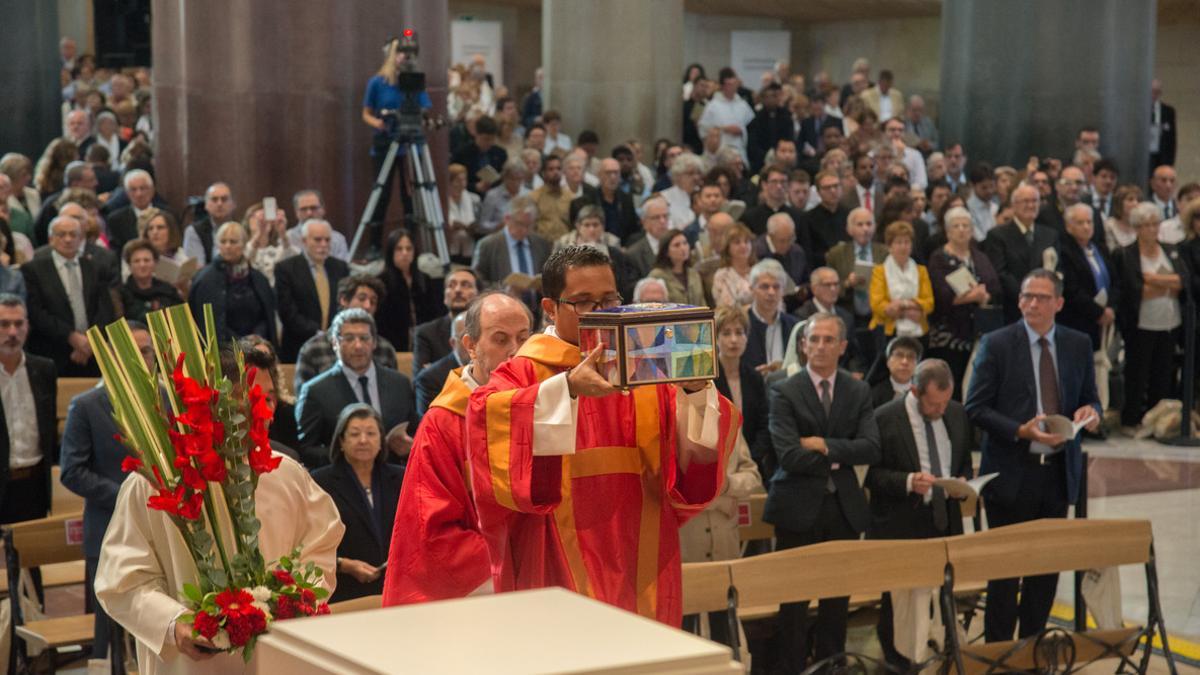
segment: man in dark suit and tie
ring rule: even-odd
[[[1087,334],[1091,340],[1093,352],[1101,348],[1101,331],[1115,322],[1115,312],[1119,299],[1119,284],[1113,264],[1104,247],[1096,245],[1092,240],[1094,226],[1092,206],[1076,203],[1065,210],[1066,237],[1060,241],[1058,270],[1062,274],[1064,306],[1057,318],[1058,323]]]
[[[414,332],[414,342],[412,372],[418,376],[421,370],[450,353],[451,323],[454,317],[462,313],[480,292],[477,273],[471,268],[461,267],[450,271],[444,282],[444,303],[448,310],[447,314],[417,326]]]
[[[107,654],[109,629],[108,617],[94,599],[93,582],[100,554],[102,540],[113,513],[117,494],[126,476],[120,465],[129,454],[127,449],[117,438],[118,430],[113,420],[113,408],[107,387],[102,384],[72,398],[68,409],[60,454],[61,482],[70,491],[84,498],[83,529],[86,585],[89,611],[95,612],[92,658],[102,658]],[[134,340],[151,374],[156,370],[154,348],[146,325],[130,321],[129,325]]]
[[[51,254],[36,256],[20,268],[26,283],[29,305],[38,309],[29,315],[31,332],[30,350],[53,360],[59,376],[99,376],[99,370],[85,334],[91,325],[105,326],[116,318],[111,295],[101,272],[93,261],[81,255],[85,241],[81,222],[69,216],[59,216],[52,221],[49,230]]]
[[[985,489],[984,499],[990,528],[1044,518],[1065,518],[1069,505],[1077,501],[1083,467],[1079,441],[1043,430],[1044,416],[1063,415],[1093,431],[1099,428],[1101,413],[1095,383],[1091,342],[1085,334],[1055,323],[1055,315],[1063,308],[1062,282],[1054,272],[1036,268],[1022,280],[1019,303],[1022,320],[985,335],[979,345],[965,408],[972,422],[983,429],[981,473],[1000,473]],[[1058,577],[1057,573],[1019,579],[994,580],[988,584],[984,632],[988,642],[1011,640],[1019,619],[1019,638],[1037,635],[1045,626],[1054,598]]]
[[[854,319],[852,333],[863,362],[867,368],[875,361],[881,340],[869,326],[872,315],[869,298],[870,276],[856,273],[857,262],[882,264],[888,255],[888,248],[881,242],[874,241],[876,230],[876,218],[870,210],[861,206],[851,210],[847,217],[846,228],[848,239],[833,246],[826,254],[826,265],[837,271],[842,287],[838,305],[853,313]]]
[[[300,391],[296,406],[296,417],[299,428],[300,453],[303,463],[311,469],[330,464],[329,448],[339,415],[346,405],[358,402],[370,404],[382,417],[386,433],[385,448],[397,458],[402,458],[408,453],[417,420],[410,379],[399,372],[377,367],[372,358],[377,332],[373,317],[362,308],[349,308],[336,315],[329,332],[338,356],[338,364],[306,383]]]
[[[848,348],[839,362],[839,367],[860,375],[864,374],[869,364],[863,361],[856,345],[854,328],[856,320],[850,311],[837,303],[841,287],[841,283],[837,271],[830,267],[821,267],[814,270],[809,278],[809,285],[813,296],[793,313],[801,322],[820,312],[835,314],[841,318],[847,329]]]
[[[302,226],[304,251],[302,255],[286,258],[275,265],[275,290],[278,300],[277,306],[283,328],[279,356],[281,362],[294,362],[302,345],[315,334],[327,328],[330,320],[337,310],[335,291],[340,280],[350,274],[347,263],[330,255],[332,235],[332,228],[328,222],[320,219],[308,219]]]
[[[838,316],[820,312],[809,319],[805,334],[806,368],[772,387],[769,426],[779,466],[772,480],[763,519],[775,526],[779,550],[839,539],[857,539],[871,521],[867,501],[855,474],[854,465],[870,465],[880,462],[880,438],[871,407],[867,385],[836,366],[847,346],[846,328]],[[821,600],[814,635],[816,661],[844,652],[847,626],[848,598]],[[780,606],[780,632],[784,639],[783,665],[787,672],[801,672],[807,655],[807,602]]]
[[[1036,222],[1040,199],[1037,188],[1028,184],[1021,184],[1012,194],[1013,220],[991,229],[982,246],[999,277],[1004,294],[1003,301],[1005,323],[1011,323],[1020,318],[1021,313],[1018,307],[1018,299],[1022,280],[1031,269],[1053,267],[1057,260],[1058,234],[1054,229]]]
[[[1175,108],[1162,102],[1162,85],[1159,79],[1153,79],[1151,88],[1152,100],[1151,123],[1150,162],[1151,171],[1161,165],[1174,165],[1176,160],[1177,138],[1176,115]]]
[[[123,178],[123,185],[130,205],[115,210],[108,214],[105,221],[108,229],[108,241],[112,250],[120,252],[128,241],[138,238],[138,217],[154,204],[156,193],[154,180],[150,173],[142,169],[127,171]]]
[[[881,440],[881,458],[867,473],[865,485],[870,494],[872,521],[868,536],[875,539],[913,539],[939,537],[963,533],[959,501],[947,498],[943,489],[932,486],[934,479],[953,476],[968,479],[972,476],[971,455],[974,435],[962,404],[952,400],[954,381],[949,365],[940,359],[929,359],[918,365],[909,393],[878,408],[875,414]],[[911,664],[894,647],[892,602],[889,593],[884,593],[876,631],[887,661],[906,670]]]
[[[490,286],[499,286],[512,272],[532,276],[538,275],[552,248],[551,243],[531,232],[539,211],[532,199],[525,194],[512,199],[504,218],[504,227],[479,241],[472,265],[483,282]]]

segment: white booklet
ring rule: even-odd
[[[999,473],[989,473],[970,480],[965,480],[955,477],[939,478],[934,481],[934,485],[945,490],[948,498],[967,499],[971,497],[977,498],[986,484],[996,477]]]
[[[962,266],[946,276],[946,281],[954,292],[956,296],[960,296],[969,291],[977,284],[976,279],[967,267]]]
[[[874,263],[870,261],[856,260],[853,272],[867,283],[869,283],[872,277],[874,267]]]
[[[188,281],[195,275],[199,268],[198,261],[194,258],[188,258],[181,263],[169,257],[160,256],[156,266],[154,276],[173,285],[184,281]]]
[[[1090,416],[1078,423],[1073,422],[1072,420],[1062,415],[1052,415],[1044,417],[1043,426],[1044,430],[1049,433],[1057,434],[1068,440],[1074,439],[1081,429],[1090,424],[1095,417],[1095,415]]]

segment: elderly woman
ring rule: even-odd
[[[954,399],[961,402],[963,395],[963,377],[978,336],[977,315],[990,304],[992,297],[999,298],[1002,291],[998,277],[988,258],[974,241],[972,220],[969,210],[957,206],[946,213],[946,243],[930,255],[928,270],[935,301],[933,311],[929,318],[929,356],[945,360],[950,366],[954,379]]]
[[[147,314],[160,309],[183,303],[183,297],[175,286],[154,276],[160,254],[157,248],[147,239],[135,239],[125,245],[122,252],[123,262],[129,273],[124,283],[120,288],[120,296],[125,318],[132,321],[144,322]]]
[[[504,216],[512,199],[529,191],[523,185],[526,177],[527,169],[520,157],[510,156],[505,163],[501,172],[500,184],[488,190],[483,200],[479,220],[475,229],[478,237],[497,231],[503,222]]]
[[[712,295],[715,305],[742,308],[747,307],[753,300],[750,283],[750,271],[757,262],[757,257],[754,252],[754,234],[744,224],[738,223],[730,230],[720,251],[722,265],[714,273],[712,283]]]
[[[217,230],[216,239],[218,254],[193,280],[189,293],[188,302],[198,323],[203,325],[205,304],[212,304],[218,338],[225,341],[253,334],[262,336],[273,342],[277,342],[275,296],[266,277],[251,266],[245,255],[247,235],[241,224],[231,221],[224,224]]]
[[[691,248],[684,233],[678,230],[671,230],[661,238],[654,266],[648,277],[662,279],[667,285],[669,302],[699,306],[707,306],[703,284],[700,275],[691,263]]]
[[[1116,189],[1113,199],[1109,217],[1104,221],[1105,233],[1105,242],[1110,253],[1114,254],[1119,250],[1131,245],[1137,240],[1137,229],[1130,223],[1129,215],[1132,210],[1143,198],[1143,193],[1140,187],[1133,185],[1123,185]]]
[[[1158,242],[1159,226],[1163,218],[1161,209],[1152,202],[1140,202],[1129,211],[1127,218],[1138,234],[1135,242],[1119,250],[1114,263],[1120,278],[1120,307],[1116,317],[1125,343],[1125,404],[1121,413],[1121,425],[1126,432],[1137,427],[1144,413],[1170,394],[1175,386],[1174,353],[1179,340],[1184,306],[1180,299],[1189,291],[1183,280],[1191,280],[1189,268],[1176,247]]]
[[[668,302],[667,288],[665,283],[661,279],[648,277],[640,280],[636,283],[633,293],[632,298],[632,303],[664,303]]]
[[[265,208],[262,203],[255,203],[244,212],[242,226],[249,235],[246,256],[252,266],[266,277],[271,286],[274,287],[274,267],[279,261],[302,252],[293,246],[289,236],[287,236],[288,222],[285,210],[277,207],[275,220],[268,221],[265,216]]]
[[[397,350],[404,352],[411,351],[411,335],[416,326],[445,314],[446,310],[443,301],[443,285],[441,281],[432,279],[418,268],[416,260],[418,254],[413,236],[402,227],[389,233],[385,245],[384,267],[380,277],[385,286],[386,291],[376,314],[379,334],[393,344]]]
[[[345,408],[339,416],[330,449],[331,464],[313,472],[313,480],[332,497],[346,530],[338,549],[336,562],[337,586],[332,601],[341,601],[382,593],[383,564],[387,559],[403,474],[403,467],[388,463],[382,450],[384,433],[382,420],[374,408],[364,403],[355,403]]]
[[[931,283],[925,266],[917,264],[912,258],[914,231],[912,225],[905,221],[896,221],[887,226],[885,233],[885,244],[889,250],[889,254],[882,264],[875,266],[870,285],[869,297],[873,316],[869,325],[872,330],[881,325],[887,337],[898,336],[923,337],[929,332],[928,315],[934,310],[934,299]]]
[[[447,221],[449,228],[448,242],[451,256],[469,262],[473,254],[474,242],[472,231],[479,217],[481,205],[480,197],[467,189],[467,169],[463,164],[450,164],[447,175],[448,199]]]
[[[687,227],[696,217],[692,209],[692,194],[699,189],[705,166],[700,157],[691,153],[682,153],[670,164],[670,175],[672,186],[661,193],[670,206],[670,221],[672,227],[681,230]],[[731,185],[731,190],[737,186]]]
[[[752,366],[741,366],[741,354],[745,351],[747,322],[746,315],[739,310],[726,307],[718,310],[716,321],[721,374],[715,386],[745,414],[742,432],[736,437],[733,452],[727,461],[723,491],[708,507],[680,529],[680,546],[682,562],[708,562],[741,558],[741,549],[738,531],[738,503],[753,494],[763,492],[763,481],[754,456],[754,448],[746,439],[766,441],[766,396],[762,378]],[[725,612],[711,612],[709,616],[709,638],[722,644],[733,645]],[[685,628],[698,628],[698,616],[685,617]]]

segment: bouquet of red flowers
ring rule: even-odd
[[[198,585],[186,584],[180,593],[190,612],[179,620],[191,624],[194,636],[202,636],[221,649],[241,652],[248,662],[257,638],[272,620],[326,613],[328,591],[318,585],[323,573],[310,562],[301,566],[299,549],[268,567],[259,549],[258,535],[261,525],[256,515],[254,497],[260,475],[278,468],[281,458],[272,454],[267,433],[273,412],[260,387],[254,385],[255,369],[245,369],[239,353],[234,372],[222,372],[211,307],[205,306],[206,339],[202,340],[186,304],[151,313],[147,318],[160,372],[170,373],[165,400],[157,377],[147,368],[124,320],[107,326],[107,337],[95,326],[87,332],[113,403],[114,418],[131,455],[123,463],[124,471],[139,473],[157,489],[146,505],[167,514],[183,536],[197,568]]]

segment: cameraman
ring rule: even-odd
[[[394,115],[401,107],[407,95],[398,86],[399,75],[409,55],[400,47],[400,38],[392,38],[385,47],[386,56],[378,72],[368,82],[363,102],[362,119],[369,126],[376,130],[370,152],[373,162],[374,176],[378,176],[392,139],[388,126],[395,123]],[[398,149],[392,169],[385,179],[382,191],[370,221],[382,224],[373,231],[372,237],[376,246],[380,243],[383,223],[390,200],[393,179],[399,174],[399,188],[406,218],[412,211],[412,200],[403,171],[406,148],[402,144]],[[423,90],[416,94],[418,104],[423,111],[429,111],[433,106],[427,92]],[[385,119],[383,111],[388,111],[387,116],[391,119]]]

